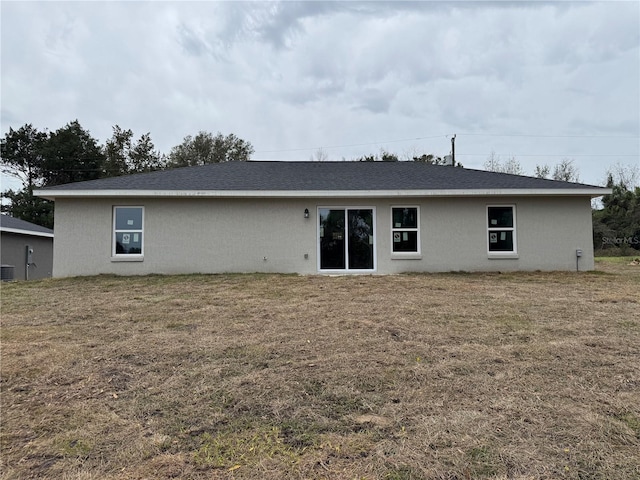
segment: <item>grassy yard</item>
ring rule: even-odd
[[[110,479],[180,478],[187,479],[553,479],[640,479],[640,268],[623,261],[602,261],[592,273],[453,274],[339,277],[264,275],[157,276],[125,278],[107,276],[3,284],[1,314],[1,478]]]

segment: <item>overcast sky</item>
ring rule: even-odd
[[[136,137],[149,131],[157,149],[166,154],[187,135],[202,131],[233,133],[254,144],[254,160],[309,160],[321,146],[329,160],[349,159],[386,150],[402,155],[429,153],[442,156],[450,153],[452,134],[456,134],[456,158],[469,168],[481,168],[492,151],[505,159],[514,155],[530,175],[537,164],[556,164],[564,158],[574,158],[584,183],[602,184],[608,167],[615,163],[638,164],[640,152],[640,2],[193,2],[2,2],[1,119],[2,135],[29,122],[39,129],[56,130],[76,118],[102,144],[111,134],[113,124],[133,131]],[[10,184],[3,176],[3,189]]]

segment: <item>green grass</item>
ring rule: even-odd
[[[607,256],[595,257],[596,264],[601,262],[605,263],[622,264],[626,264],[631,262],[636,259],[640,258],[640,251],[636,255],[626,256],[615,256],[609,257]]]

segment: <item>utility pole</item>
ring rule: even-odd
[[[456,167],[454,166],[456,165],[455,160],[455,143],[456,135],[455,133],[452,137],[451,142],[452,148],[451,146],[452,158],[452,166]]]

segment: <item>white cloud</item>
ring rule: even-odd
[[[137,136],[150,131],[156,146],[166,153],[186,135],[202,130],[236,134],[254,143],[260,159],[307,159],[320,146],[346,145],[326,150],[332,160],[377,152],[381,146],[393,151],[421,151],[444,155],[451,146],[445,134],[462,133],[566,135],[586,135],[582,138],[458,136],[458,150],[464,165],[480,167],[491,150],[505,154],[550,153],[553,157],[520,157],[530,173],[538,162],[554,163],[571,154],[636,154],[621,160],[638,162],[638,139],[601,138],[605,135],[638,135],[640,131],[640,5],[634,2],[567,3],[439,2],[178,2],[74,2],[68,3],[2,2],[2,132],[29,122],[42,129],[57,129],[76,118],[102,142],[110,136],[113,124],[132,129]],[[584,181],[601,182],[604,163],[614,163],[618,157],[577,157]],[[381,144],[376,141],[435,136],[439,138]],[[346,146],[371,142],[369,146]]]

